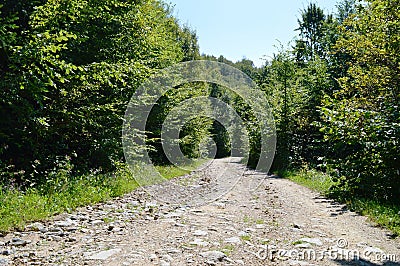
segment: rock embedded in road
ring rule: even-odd
[[[231,237],[224,240],[225,243],[237,244],[241,244],[242,241],[241,240],[239,237]]]
[[[64,227],[69,227],[73,225],[75,225],[77,224],[70,219],[66,219],[65,221],[58,221],[54,222],[54,224],[55,226],[63,228]]]
[[[120,249],[108,249],[110,250],[106,250],[95,253],[90,255],[86,257],[86,259],[91,260],[106,260],[110,257],[120,252],[122,250]]]
[[[11,246],[24,246],[31,242],[30,240],[26,241],[28,240],[24,240],[20,238],[12,238],[11,242],[10,243]]]
[[[162,260],[161,259],[159,265],[162,266],[170,266],[170,263],[166,261]]]
[[[323,244],[323,243],[320,239],[316,238],[301,238],[300,241],[304,242],[318,246],[322,246]]]
[[[204,236],[208,235],[208,232],[200,230],[196,230],[193,234],[195,236]]]
[[[200,253],[201,256],[208,260],[216,262],[219,261],[221,262],[222,261],[227,257],[223,252],[217,251],[206,251],[208,252],[204,252]]]
[[[202,239],[197,239],[199,238],[195,239],[188,244],[196,246],[200,246],[204,247],[209,245],[209,242],[206,241]]]

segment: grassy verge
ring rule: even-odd
[[[301,169],[303,170],[291,171],[285,171],[277,174],[280,176],[291,180],[299,184],[309,188],[318,192],[327,197],[330,187],[334,184],[330,176],[324,173],[315,170]]]
[[[384,227],[392,231],[395,236],[400,236],[400,206],[394,204],[381,202],[369,199],[351,197],[353,198],[342,199],[341,202],[347,204],[348,208],[362,215],[369,217],[370,220],[379,226]],[[330,189],[334,184],[329,175],[315,170],[301,169],[303,170],[291,171],[286,171],[279,174],[280,176],[291,180],[295,182],[318,192],[325,196],[331,196]]]
[[[59,171],[51,180],[47,185],[36,188],[31,188],[25,191],[13,189],[2,189],[0,186],[0,232],[7,232],[16,229],[23,229],[27,222],[44,220],[56,214],[64,212],[70,212],[78,207],[82,206],[106,201],[114,197],[121,196],[132,191],[138,187],[137,183],[130,173],[126,166],[120,166],[118,171],[112,174],[105,175],[101,174],[94,174],[72,179],[67,172]],[[157,170],[167,179],[184,175],[195,169],[207,160],[201,160],[185,167],[185,170],[172,166],[156,166]]]
[[[164,178],[169,179],[176,177],[185,175],[196,169],[200,166],[210,160],[206,159],[199,159],[188,165],[187,164],[184,168],[186,169],[176,167],[174,166],[156,166],[157,171],[161,174]]]
[[[392,231],[395,236],[400,236],[400,206],[388,203],[384,203],[369,199],[360,199],[354,198],[345,203],[353,210],[365,216],[367,216],[374,222],[378,225],[386,228]]]

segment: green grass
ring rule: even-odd
[[[207,159],[201,159],[194,161],[190,164],[183,167],[186,169],[179,168],[175,166],[167,165],[169,166],[156,166],[157,171],[165,178],[167,179],[171,179],[175,177],[182,176],[188,174],[192,171],[196,169],[203,164],[209,160]]]
[[[356,199],[352,198],[346,202],[350,209],[370,218],[370,220],[378,225],[386,228],[392,231],[395,236],[400,236],[400,206],[398,205],[388,203],[384,203],[369,199]]]
[[[120,166],[118,171],[112,174],[95,174],[74,178],[68,177],[68,171],[61,171],[57,173],[51,178],[51,182],[36,188],[31,188],[25,191],[5,189],[0,186],[0,232],[8,232],[17,229],[23,229],[28,222],[45,220],[56,214],[66,212],[70,212],[79,207],[106,201],[114,197],[121,196],[134,190],[139,186],[131,174],[126,166]],[[189,170],[184,170],[171,166],[158,166],[157,169],[164,177],[171,178],[184,175],[195,169],[201,164],[206,161],[200,161],[184,167]]]
[[[251,218],[249,216],[245,215],[243,218],[243,222],[247,224],[250,223],[251,223]]]
[[[256,224],[264,224],[264,220],[260,219],[257,219],[256,222]]]
[[[222,249],[221,251],[227,256],[230,256],[233,251],[234,251],[235,247],[234,245],[230,244],[229,245],[225,245]]]
[[[27,222],[44,220],[56,214],[64,212],[69,212],[81,206],[105,201],[113,197],[118,197],[135,189],[139,186],[126,168],[122,168],[113,174],[107,175],[90,175],[77,178],[72,178],[63,173],[55,178],[56,182],[52,182],[35,188],[31,188],[25,191],[0,189],[0,232],[6,232],[15,229],[23,229]]]
[[[306,242],[299,240],[292,242],[292,244],[293,246],[306,243]]]
[[[395,236],[400,236],[400,206],[395,204],[379,202],[374,200],[354,197],[341,198],[339,202],[345,203],[351,210],[368,217],[371,221],[379,226],[386,228],[392,231]],[[281,176],[318,192],[325,196],[332,196],[330,188],[335,184],[328,174],[317,171],[316,170],[302,169],[303,170],[291,171],[285,171],[278,174]]]
[[[249,235],[242,235],[240,238],[244,241],[250,241],[251,240],[251,236]]]
[[[289,179],[294,182],[309,188],[318,192],[322,194],[327,195],[331,187],[334,183],[328,174],[323,173],[315,170],[302,169],[295,171],[285,171],[279,174],[282,177]]]

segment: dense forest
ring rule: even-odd
[[[36,189],[58,184],[93,174],[115,173],[124,163],[121,136],[124,114],[131,97],[140,84],[157,71],[180,62],[195,60],[210,60],[228,64],[241,70],[254,80],[267,97],[275,119],[277,135],[277,149],[271,172],[308,167],[330,174],[335,185],[331,187],[332,195],[344,199],[355,196],[399,204],[400,192],[400,119],[399,115],[400,79],[400,2],[396,0],[341,0],[334,14],[328,14],[313,2],[300,11],[295,40],[286,46],[280,45],[272,58],[267,59],[264,66],[258,68],[248,59],[232,62],[222,56],[201,55],[195,30],[179,23],[170,6],[159,0],[67,0],[36,0],[32,1],[12,0],[0,4],[0,186],[2,191]],[[147,124],[148,143],[153,161],[161,165],[168,163],[160,143],[160,128],[169,111],[183,100],[199,96],[209,96],[221,99],[233,107],[245,122],[250,134],[250,156],[248,165],[253,167],[258,159],[260,136],[256,117],[249,106],[236,94],[218,85],[198,82],[168,92],[160,99]],[[229,144],[230,140],[223,125],[209,118],[200,116],[184,126],[180,144],[184,154],[193,158],[200,156],[199,145],[207,135],[217,143],[217,157],[230,156]]]

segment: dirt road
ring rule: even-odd
[[[375,227],[365,218],[347,210],[343,206],[321,197],[308,189],[284,179],[276,178],[247,169],[234,158],[215,160],[207,166],[189,175],[169,182],[138,190],[124,197],[105,203],[82,208],[70,214],[59,215],[52,221],[31,224],[24,232],[14,232],[0,238],[0,265],[206,265],[400,265],[400,240],[391,238],[388,231]]]

